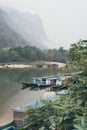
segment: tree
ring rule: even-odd
[[[38,108],[39,109],[29,108],[27,111],[27,119],[30,120],[32,120],[31,119],[35,121],[35,124],[32,126],[25,128],[24,129],[24,130],[31,129],[36,130],[38,128],[38,130],[75,130],[73,129],[80,130],[86,130],[87,128],[87,90],[87,42],[83,40],[78,41],[80,42],[71,45],[70,52],[71,57],[73,61],[73,65],[71,66],[76,66],[76,69],[77,67],[79,71],[68,80],[67,85],[68,89],[66,95],[58,97],[55,101],[46,101],[42,102],[44,103],[42,107]],[[37,123],[36,121],[40,120],[38,119],[42,119],[42,122],[38,124]],[[34,126],[36,126],[36,129],[35,128]]]
[[[80,40],[80,41],[76,43],[71,45],[70,51],[70,55],[73,61],[74,61],[74,65],[79,68],[79,70],[83,71],[87,71],[87,41],[85,40]]]

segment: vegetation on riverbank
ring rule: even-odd
[[[24,130],[62,130],[86,130],[87,128],[87,42],[79,41],[78,43],[72,44],[70,50],[69,50],[73,63],[71,66],[67,66],[70,68],[74,67],[78,68],[79,72],[82,72],[75,75],[73,76],[68,80],[67,85],[68,89],[66,95],[58,97],[54,102],[50,101],[44,101],[45,106],[44,104],[41,108],[34,109],[30,107],[28,108],[27,113],[27,120],[29,121],[36,122],[32,125],[28,125],[20,130]]]
[[[31,46],[27,46],[23,47],[19,46],[18,47],[10,48],[5,49],[7,48],[0,48],[0,63],[26,63],[24,64],[29,63],[34,62],[34,63],[38,61],[47,61],[60,62],[65,63],[70,61],[70,59],[68,55],[68,51],[64,49],[61,47],[58,49],[53,49],[45,50],[43,51],[35,47]]]

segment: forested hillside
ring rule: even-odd
[[[7,25],[3,16],[7,15],[6,14],[5,12],[0,9],[0,47],[10,47],[20,45],[29,44],[23,39],[25,38],[21,38],[23,37],[17,33]]]

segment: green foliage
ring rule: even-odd
[[[28,127],[24,129],[27,130],[37,130],[35,129],[42,130],[87,130],[87,68],[87,63],[86,65],[87,59],[87,46],[86,42],[85,42],[81,40],[81,41],[72,45],[70,49],[70,54],[73,61],[73,65],[71,66],[74,66],[79,69],[79,73],[78,73],[70,78],[67,83],[68,89],[66,94],[62,96],[58,96],[55,101],[41,101],[43,102],[43,106],[39,108],[33,109],[35,108],[28,108],[27,113],[27,117],[28,121],[34,121],[36,122],[32,125],[30,126],[26,126]],[[42,119],[42,122],[38,124],[36,123],[40,120],[38,119]],[[83,64],[84,63],[86,64]]]
[[[69,60],[67,57],[66,53],[69,53],[65,50],[63,49],[62,48],[63,54],[60,50],[62,49],[57,50],[54,51],[54,48],[53,50],[43,51],[35,47],[31,46],[27,46],[23,47],[19,46],[18,47],[14,47],[9,49],[0,49],[0,61],[1,63],[12,62],[33,62],[42,60],[43,61],[56,61],[56,62],[58,61],[63,62],[67,62],[67,60]]]
[[[79,122],[80,123],[73,126],[77,129],[74,130],[87,130],[87,121],[85,121],[85,117],[78,117]]]
[[[64,49],[63,48],[63,47],[58,48],[60,49],[54,49],[46,50],[45,52],[46,56],[46,60],[55,61],[64,63],[69,62],[70,62],[70,59],[68,55],[68,51]]]
[[[81,69],[83,71],[87,70],[87,42],[83,40],[81,40],[76,44],[72,44],[70,50],[70,55],[73,61],[74,61],[74,65],[78,67],[80,71]]]

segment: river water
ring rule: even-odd
[[[57,75],[59,71],[57,70],[59,69],[0,69],[0,125],[2,125],[11,121],[12,121],[12,110],[13,108],[18,107],[22,105],[27,104],[39,98],[44,94],[45,90],[39,90],[37,91],[33,90],[29,90],[28,88],[24,90],[21,90],[22,85],[19,83],[17,82],[22,81],[26,81],[28,82],[31,78],[36,77],[42,76]]]

